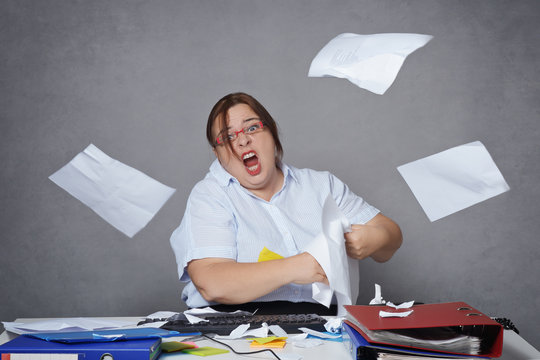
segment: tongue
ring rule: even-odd
[[[244,162],[245,166],[250,167],[251,167],[257,164],[258,162],[258,158],[255,156],[254,156],[247,159]]]

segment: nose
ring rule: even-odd
[[[237,136],[236,143],[240,146],[244,146],[248,145],[251,141],[251,138],[242,131],[237,134]]]

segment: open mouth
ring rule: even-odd
[[[245,167],[247,171],[250,175],[255,175],[259,174],[261,170],[261,166],[260,165],[259,160],[255,152],[251,151],[247,152],[242,155],[242,159]]]

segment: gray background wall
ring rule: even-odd
[[[80,1],[3,0],[0,5],[0,148],[2,152],[0,234],[2,254],[0,264],[0,320],[9,321],[22,317],[143,316],[158,310],[183,310],[175,261],[168,240],[180,221],[190,189],[206,172],[213,156],[204,138],[205,119],[213,103],[226,93],[242,90],[257,96],[279,122],[288,164],[332,171],[358,193],[401,225],[405,243],[390,262],[380,265],[369,259],[361,263],[361,294],[357,302],[366,304],[373,296],[374,282],[382,285],[385,299],[431,302],[466,301],[490,315],[511,318],[525,339],[540,347],[539,317],[540,150],[539,110],[540,10],[539,1],[454,1],[324,0]],[[91,142],[111,156],[178,190],[152,221],[133,238],[126,237],[47,178],[85,148]],[[476,139],[484,142],[512,190],[431,224],[395,167]],[[408,57],[391,89],[380,97],[339,78],[307,78],[308,65],[321,47],[343,31],[364,34],[391,32],[414,32],[434,35],[432,42]]]

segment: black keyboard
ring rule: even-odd
[[[259,328],[264,322],[268,325],[278,325],[286,332],[290,334],[295,333],[301,333],[298,328],[303,327],[322,332],[326,331],[324,325],[327,320],[316,314],[276,314],[266,315],[245,313],[241,315],[235,314],[224,315],[198,316],[207,320],[196,324],[190,324],[183,314],[178,314],[173,317],[168,319],[167,323],[161,326],[162,329],[177,331],[181,333],[190,333],[199,332],[205,334],[212,333],[220,335],[228,335],[236,328],[240,325],[250,323],[250,329]],[[156,320],[143,320],[140,324]]]

